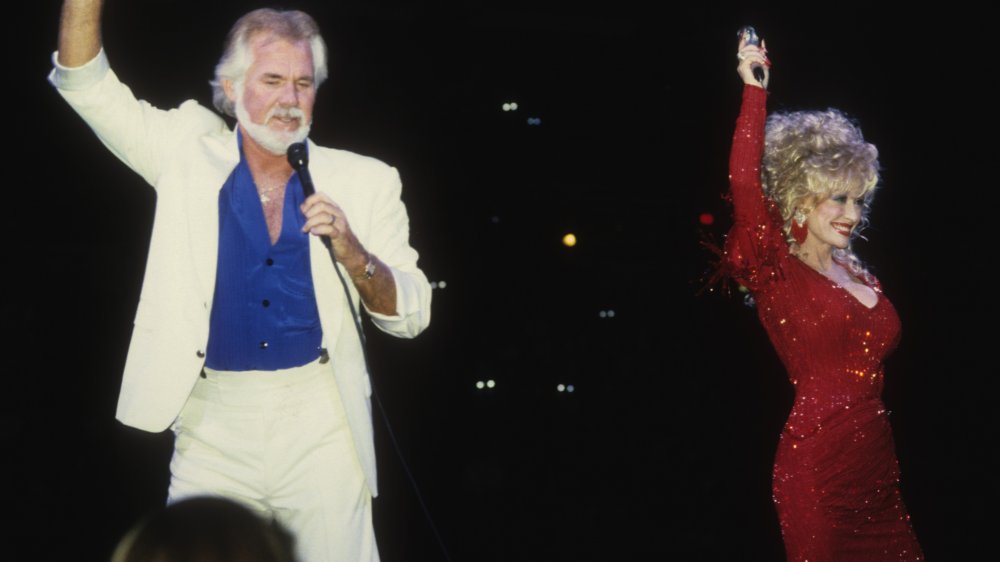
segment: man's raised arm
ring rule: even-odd
[[[72,68],[81,66],[94,58],[100,50],[102,45],[101,36],[101,13],[103,0],[64,0],[60,23],[58,54],[58,63],[63,66]]]

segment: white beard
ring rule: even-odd
[[[276,131],[263,124],[254,123],[242,102],[242,92],[237,97],[235,105],[237,120],[249,136],[266,150],[276,155],[285,155],[289,146],[295,143],[302,142],[308,137],[311,123],[304,123],[304,114],[300,108],[289,108],[275,107],[270,110],[264,120],[266,124],[272,117],[291,117],[300,119],[300,125],[295,131]]]

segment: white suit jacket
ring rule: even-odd
[[[56,65],[49,79],[110,150],[156,189],[157,201],[146,270],[118,402],[117,417],[122,423],[148,431],[161,431],[169,427],[180,412],[203,367],[216,274],[218,243],[219,191],[239,160],[236,135],[217,114],[190,100],[173,110],[162,111],[138,99],[111,71],[103,51],[83,67],[69,69]],[[369,313],[381,330],[400,337],[414,337],[429,324],[431,287],[417,265],[418,254],[408,243],[408,217],[400,198],[401,184],[397,171],[376,159],[309,144],[310,171],[318,191],[326,192],[344,211],[359,241],[390,268],[396,284],[396,316]],[[343,291],[326,250],[317,237],[310,237],[311,269],[324,341],[332,359],[328,364],[337,383],[361,467],[374,496],[377,486],[370,399],[371,387],[360,344]],[[354,286],[350,285],[353,300],[359,301]]]

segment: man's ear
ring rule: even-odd
[[[221,83],[225,95],[231,102],[235,103],[236,99],[236,84],[231,80],[227,78],[222,78]]]

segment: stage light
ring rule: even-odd
[[[610,318],[614,318],[615,316],[615,311],[613,310],[608,310],[607,312],[607,316]]]
[[[577,240],[576,236],[572,233],[566,233],[562,239],[562,243],[567,247],[573,247],[577,244]]]
[[[561,383],[556,386],[558,392],[563,392],[566,390],[566,386],[563,384]]]
[[[699,220],[700,224],[705,225],[712,225],[714,222],[714,216],[710,213],[701,213],[699,216]]]
[[[443,289],[447,287],[447,282],[443,280],[442,280],[438,282],[438,288]]]
[[[486,381],[486,387],[490,389],[491,389],[495,388],[496,384],[497,383],[493,380],[491,379]]]
[[[477,389],[482,389],[486,386],[485,385],[484,381],[477,381],[475,385]]]
[[[570,384],[566,386],[566,391],[570,393],[574,392],[575,388],[574,385]]]
[[[603,310],[599,311],[599,317],[602,318],[606,318],[607,316],[607,312]]]
[[[527,124],[530,126],[536,126],[541,125],[541,119],[537,117],[531,117],[527,118]]]
[[[515,102],[506,102],[502,104],[502,110],[506,112],[512,111],[516,111],[518,108],[518,104]]]

